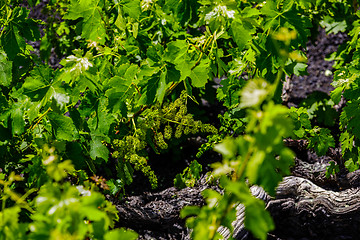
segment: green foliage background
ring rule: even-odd
[[[359,169],[359,140],[360,132],[356,123],[359,115],[358,72],[358,51],[359,15],[356,1],[314,0],[241,1],[237,0],[196,1],[150,0],[52,0],[43,9],[47,22],[27,17],[30,10],[40,2],[29,0],[27,9],[18,0],[0,0],[0,154],[2,211],[0,215],[0,238],[15,239],[49,237],[59,234],[63,238],[92,239],[137,238],[135,233],[119,229],[111,230],[116,219],[116,211],[98,191],[121,197],[126,191],[126,186],[132,183],[134,171],[141,171],[155,189],[159,183],[152,167],[148,152],[159,154],[175,148],[190,135],[208,135],[208,142],[199,149],[198,157],[212,147],[223,155],[223,162],[213,164],[212,176],[219,179],[224,191],[223,195],[209,189],[203,193],[208,204],[202,208],[190,207],[183,210],[182,216],[190,216],[187,221],[194,239],[218,239],[217,229],[221,224],[232,231],[231,223],[235,218],[234,204],[243,203],[246,208],[245,226],[258,238],[265,239],[267,233],[274,228],[270,215],[265,211],[263,203],[250,194],[249,185],[258,184],[272,195],[284,175],[289,174],[294,155],[282,142],[287,137],[305,139],[318,154],[324,154],[339,141],[346,166],[351,170]],[[306,44],[321,25],[328,33],[347,32],[352,39],[331,56],[336,60],[333,91],[330,100],[320,98],[298,109],[288,109],[281,105],[282,83],[286,76],[306,74]],[[226,109],[225,115],[219,116],[221,126],[217,128],[202,119],[196,110],[191,112],[188,108],[189,102],[198,104],[202,99],[221,102]],[[192,186],[200,176],[201,166],[196,161],[183,172],[180,168],[174,183],[179,187]],[[339,117],[323,109],[339,102],[341,98],[346,99],[346,105]],[[54,69],[48,64],[53,51],[61,60],[61,68]],[[325,123],[324,127],[333,126],[340,121],[340,136],[332,136],[329,129],[314,124]],[[40,41],[40,56],[36,55],[28,41]],[[223,79],[214,91],[214,77]],[[337,172],[334,162],[329,169],[329,174]],[[107,180],[97,174],[105,172]]]

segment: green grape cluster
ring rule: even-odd
[[[197,154],[196,155],[197,158],[200,158],[205,152],[210,150],[214,148],[215,144],[216,144],[222,141],[224,137],[222,135],[214,134],[212,135],[207,136],[207,142],[202,144],[198,150]]]
[[[142,171],[144,175],[148,177],[150,182],[153,187],[156,187],[157,183],[157,178],[147,163],[145,147],[148,146],[152,147],[155,152],[158,153],[169,148],[169,141],[174,138],[178,139],[184,136],[192,134],[207,133],[217,134],[217,129],[213,126],[209,124],[205,124],[198,120],[194,120],[192,114],[188,113],[187,104],[187,94],[184,90],[174,102],[165,103],[163,106],[159,105],[155,105],[143,111],[136,119],[134,117],[132,127],[128,134],[121,139],[117,139],[113,140],[113,147],[115,151],[111,154],[115,158],[125,160],[131,164],[134,168],[136,170]]]
[[[147,144],[145,140],[145,135],[139,131],[135,131],[134,136],[130,135],[123,137],[123,139],[114,139],[112,145],[115,150],[112,154],[113,158],[121,159],[130,163],[133,165],[135,170],[140,171],[148,178],[152,188],[156,188],[158,183],[157,177],[154,172],[147,163],[147,159],[142,155]]]
[[[164,137],[162,132],[158,132],[155,136],[154,138],[156,142],[156,145],[159,146],[160,149],[166,149],[168,148],[168,144],[165,142]]]
[[[130,163],[134,165],[135,170],[140,171],[142,171],[144,175],[148,178],[151,184],[152,188],[156,188],[158,184],[157,178],[154,172],[151,168],[147,163],[147,159],[146,158],[135,153],[134,154],[128,155],[127,156],[125,159],[129,161]]]
[[[166,125],[164,129],[164,137],[166,140],[170,140],[172,136],[173,130],[171,126],[170,125]]]
[[[157,118],[160,120],[161,125],[166,124],[164,128],[164,133],[165,139],[170,140],[173,132],[173,128],[175,129],[174,136],[176,138],[180,138],[184,135],[203,133],[217,133],[217,129],[213,126],[209,124],[205,124],[198,120],[194,120],[192,114],[188,113],[187,106],[187,95],[186,91],[183,91],[178,99],[174,101],[164,105],[158,112]]]
[[[207,136],[207,142],[201,145],[196,156],[198,158],[199,158],[207,151],[213,149],[214,145],[222,141],[225,137],[230,136],[236,136],[242,134],[245,128],[244,119],[240,117],[231,116],[227,111],[224,115],[218,115],[219,121],[220,119],[221,126],[219,130],[219,133],[217,133]]]

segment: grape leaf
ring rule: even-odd
[[[116,112],[121,111],[119,112],[123,115],[121,116],[126,116],[127,112],[125,101],[135,90],[131,80],[122,78],[123,77],[116,76],[112,78],[107,82],[105,84],[104,82],[105,88],[108,88],[105,93],[105,96],[107,96],[109,100],[108,108],[112,110],[112,112]]]
[[[23,133],[25,128],[24,110],[22,104],[20,103],[16,103],[12,105],[11,116],[12,120],[11,124],[12,134],[15,135],[19,135]]]
[[[104,239],[106,240],[121,239],[134,240],[138,239],[138,234],[135,232],[131,230],[127,230],[120,228],[122,229],[116,229],[106,232],[105,236],[104,234]]]
[[[320,128],[314,128],[311,132],[311,137],[309,137],[309,141],[308,148],[313,148],[319,156],[320,155],[325,155],[329,147],[335,147],[335,142],[333,137],[330,133],[330,129]]]
[[[88,125],[92,133],[95,133],[107,136],[109,135],[109,131],[111,124],[115,122],[115,119],[113,115],[109,113],[107,108],[108,104],[108,99],[105,97],[101,97],[97,103],[95,107],[96,108],[96,112],[95,116],[88,119]]]
[[[52,127],[54,131],[55,137],[60,140],[64,140],[71,141],[77,140],[79,138],[79,134],[71,118],[63,115],[52,112],[47,113],[47,117],[52,125]]]
[[[330,16],[324,16],[322,20],[320,21],[320,25],[324,28],[327,34],[336,34],[339,32],[343,32],[346,30],[347,26],[346,20],[340,21],[338,21]]]
[[[2,85],[6,87],[9,86],[12,80],[12,62],[8,60],[7,59],[6,55],[4,52],[0,52],[0,85]]]
[[[106,27],[103,21],[101,16],[102,12],[101,3],[103,1],[97,0],[72,0],[69,6],[67,14],[64,17],[64,19],[74,20],[82,18],[80,25],[82,29],[82,37],[89,40],[103,44],[105,43],[106,38],[108,38],[106,31]]]
[[[131,17],[131,18],[138,19],[139,19],[141,11],[140,2],[140,0],[122,0],[121,3],[121,4],[123,8],[124,13]]]
[[[36,23],[35,20],[28,18],[27,17],[30,11],[23,7],[15,7],[12,12],[11,20],[5,28],[5,34],[2,35],[0,40],[3,48],[7,55],[10,60],[14,60],[18,53],[24,51],[26,47],[26,43],[24,37],[29,40],[36,41],[40,39],[40,32]]]
[[[346,128],[353,134],[358,137],[360,137],[360,125],[358,124],[360,120],[360,111],[359,106],[360,100],[356,100],[354,101],[347,102],[347,106],[344,107],[342,112],[340,116],[340,125],[341,129],[345,129]]]
[[[252,25],[250,23],[238,20],[234,20],[231,24],[231,30],[233,37],[233,38],[237,45],[239,49],[239,51],[243,50],[250,40],[252,40],[252,35],[256,32],[256,28]]]
[[[353,149],[354,139],[354,135],[350,136],[349,132],[345,131],[346,132],[341,133],[340,139],[341,145],[342,155],[344,155],[346,151],[350,151],[350,153]]]
[[[265,209],[264,202],[258,199],[251,195],[249,189],[244,182],[234,182],[224,178],[222,178],[221,181],[222,185],[226,186],[225,189],[229,191],[236,196],[239,200],[245,207],[245,227],[251,231],[257,238],[262,239],[266,239],[268,232],[274,229],[274,224],[270,215]]]
[[[244,223],[247,229],[251,230],[255,237],[261,239],[267,239],[267,233],[275,228],[275,226],[272,219],[270,214],[266,211],[264,207],[264,203],[260,200],[258,199],[254,199],[254,200],[248,203],[246,203],[245,208],[245,219]]]
[[[109,156],[109,152],[108,148],[104,145],[99,137],[94,137],[90,143],[90,156],[93,160],[97,160],[95,159],[98,158],[105,160],[107,163]]]
[[[25,40],[19,35],[19,31],[17,26],[14,26],[10,25],[9,29],[1,38],[1,43],[3,47],[4,45],[4,50],[8,56],[9,60],[14,60],[17,54],[24,50],[26,46]]]
[[[206,60],[202,60],[199,65],[198,65],[193,69],[191,69],[191,72],[189,76],[191,79],[192,84],[194,87],[201,88],[205,86],[208,81],[209,77],[208,73],[209,73],[210,60],[208,59],[204,59]]]

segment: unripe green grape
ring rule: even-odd
[[[114,151],[112,154],[112,157],[117,159],[118,157],[119,159],[119,152],[118,151]]]
[[[155,117],[153,126],[154,130],[156,130],[160,129],[161,123],[161,122],[160,118],[156,118]]]
[[[175,138],[180,138],[182,136],[182,132],[183,128],[182,125],[178,125],[176,128],[175,134]]]
[[[180,120],[184,117],[183,116],[180,112],[177,112],[174,119],[176,121],[182,121]]]
[[[141,150],[145,148],[146,148],[147,144],[147,143],[144,138],[141,142],[140,140],[139,149],[140,150]]]
[[[181,120],[180,124],[181,122],[181,125],[186,126],[190,124],[188,124],[189,120],[188,117],[184,116]]]
[[[185,102],[187,99],[187,93],[184,89],[181,93],[180,97],[181,101]]]
[[[186,105],[181,105],[179,111],[178,112],[183,115],[186,115],[187,111],[187,109]]]
[[[113,141],[113,145],[118,146],[120,140],[118,139],[114,139]]]
[[[199,131],[198,127],[197,129],[196,126],[193,126],[191,129],[191,133],[193,134],[197,134]]]
[[[143,139],[145,137],[145,133],[143,129],[139,128],[137,130],[136,128],[135,135],[138,139]]]
[[[157,145],[161,148],[159,149],[167,149],[168,147],[168,145],[164,140],[163,134],[160,131],[159,133],[157,133],[156,137],[156,141]]]
[[[194,126],[195,125],[195,121],[194,120],[191,116],[187,115],[190,116],[186,118],[188,119],[187,124],[190,126]]]
[[[176,107],[180,107],[183,106],[183,103],[179,97],[178,100],[177,98],[174,102],[174,106]]]
[[[190,134],[191,130],[189,126],[186,126],[184,129],[184,134],[186,135]]]
[[[164,138],[168,140],[170,140],[172,136],[172,131],[173,131],[171,126],[170,125],[166,125],[164,129]]]

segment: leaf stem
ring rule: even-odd
[[[30,130],[34,130],[36,126],[40,123],[43,118],[48,112],[52,110],[50,106],[39,118],[35,125],[31,127],[30,126]]]

